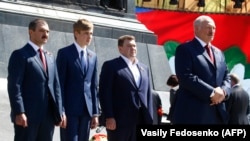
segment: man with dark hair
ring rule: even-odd
[[[120,53],[119,57],[109,60],[103,63],[100,75],[99,88],[99,94],[101,107],[105,120],[105,124],[107,131],[109,141],[136,141],[136,126],[139,124],[152,124],[153,120],[153,107],[149,68],[144,64],[139,61],[136,56],[137,54],[137,48],[136,44],[135,37],[130,35],[124,35],[118,38],[118,49]]]
[[[168,79],[166,84],[170,87],[170,105],[173,105],[174,101],[175,101],[176,95],[175,95],[178,88],[177,86],[179,85],[177,76],[173,74],[171,75],[170,75]]]
[[[176,93],[177,93],[179,82],[178,84],[178,79],[176,75],[172,74],[173,75],[170,75],[166,83],[170,88],[169,95],[170,93],[170,99],[169,97],[170,102],[170,106],[169,111],[167,118],[171,123],[172,117],[173,112],[176,99],[177,95]]]
[[[47,23],[44,19],[36,19],[31,21],[29,25],[29,35],[30,39],[26,45],[20,49],[14,51],[11,55],[9,60],[8,71],[8,91],[11,108],[11,120],[14,124],[15,132],[14,141],[52,141],[54,132],[55,125],[59,125],[64,128],[66,127],[65,121],[65,117],[63,113],[61,94],[59,80],[57,71],[56,62],[53,55],[44,48],[44,44],[46,44],[48,40],[49,34],[49,27]]]
[[[158,92],[154,90],[152,90],[153,107],[153,124],[156,125],[160,125],[161,123],[162,118],[163,114],[162,102],[160,96]]]

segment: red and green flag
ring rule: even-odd
[[[216,26],[216,30],[215,37],[212,43],[223,51],[225,55],[227,64],[230,71],[238,74],[241,78],[245,88],[250,92],[250,15],[229,14],[217,13],[201,13],[193,12],[175,11],[159,10],[141,9],[137,8],[136,13],[137,19],[143,24],[151,31],[155,33],[158,37],[157,42],[158,44],[163,46],[170,64],[172,59],[175,55],[175,49],[179,44],[193,39],[194,35],[193,28],[193,22],[195,18],[202,14],[207,15],[213,18],[215,22]]]

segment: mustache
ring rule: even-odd
[[[47,39],[49,37],[45,35],[41,37],[43,38],[41,39]]]
[[[211,32],[207,34],[210,36],[213,36],[215,34]]]

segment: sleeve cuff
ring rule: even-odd
[[[215,95],[214,91],[214,89],[210,95],[210,97],[213,97]]]

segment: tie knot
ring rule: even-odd
[[[209,45],[205,45],[205,48],[208,53],[210,53],[210,46]]]
[[[207,44],[206,43],[205,48],[209,48],[209,45]]]
[[[209,45],[205,45],[205,50],[206,48],[207,53],[209,56],[212,62],[213,63],[214,63],[214,59],[212,51],[210,46]]]
[[[37,50],[41,53],[44,51],[42,50],[44,49],[40,48]]]
[[[81,56],[84,56],[84,51],[83,50],[80,52]]]

